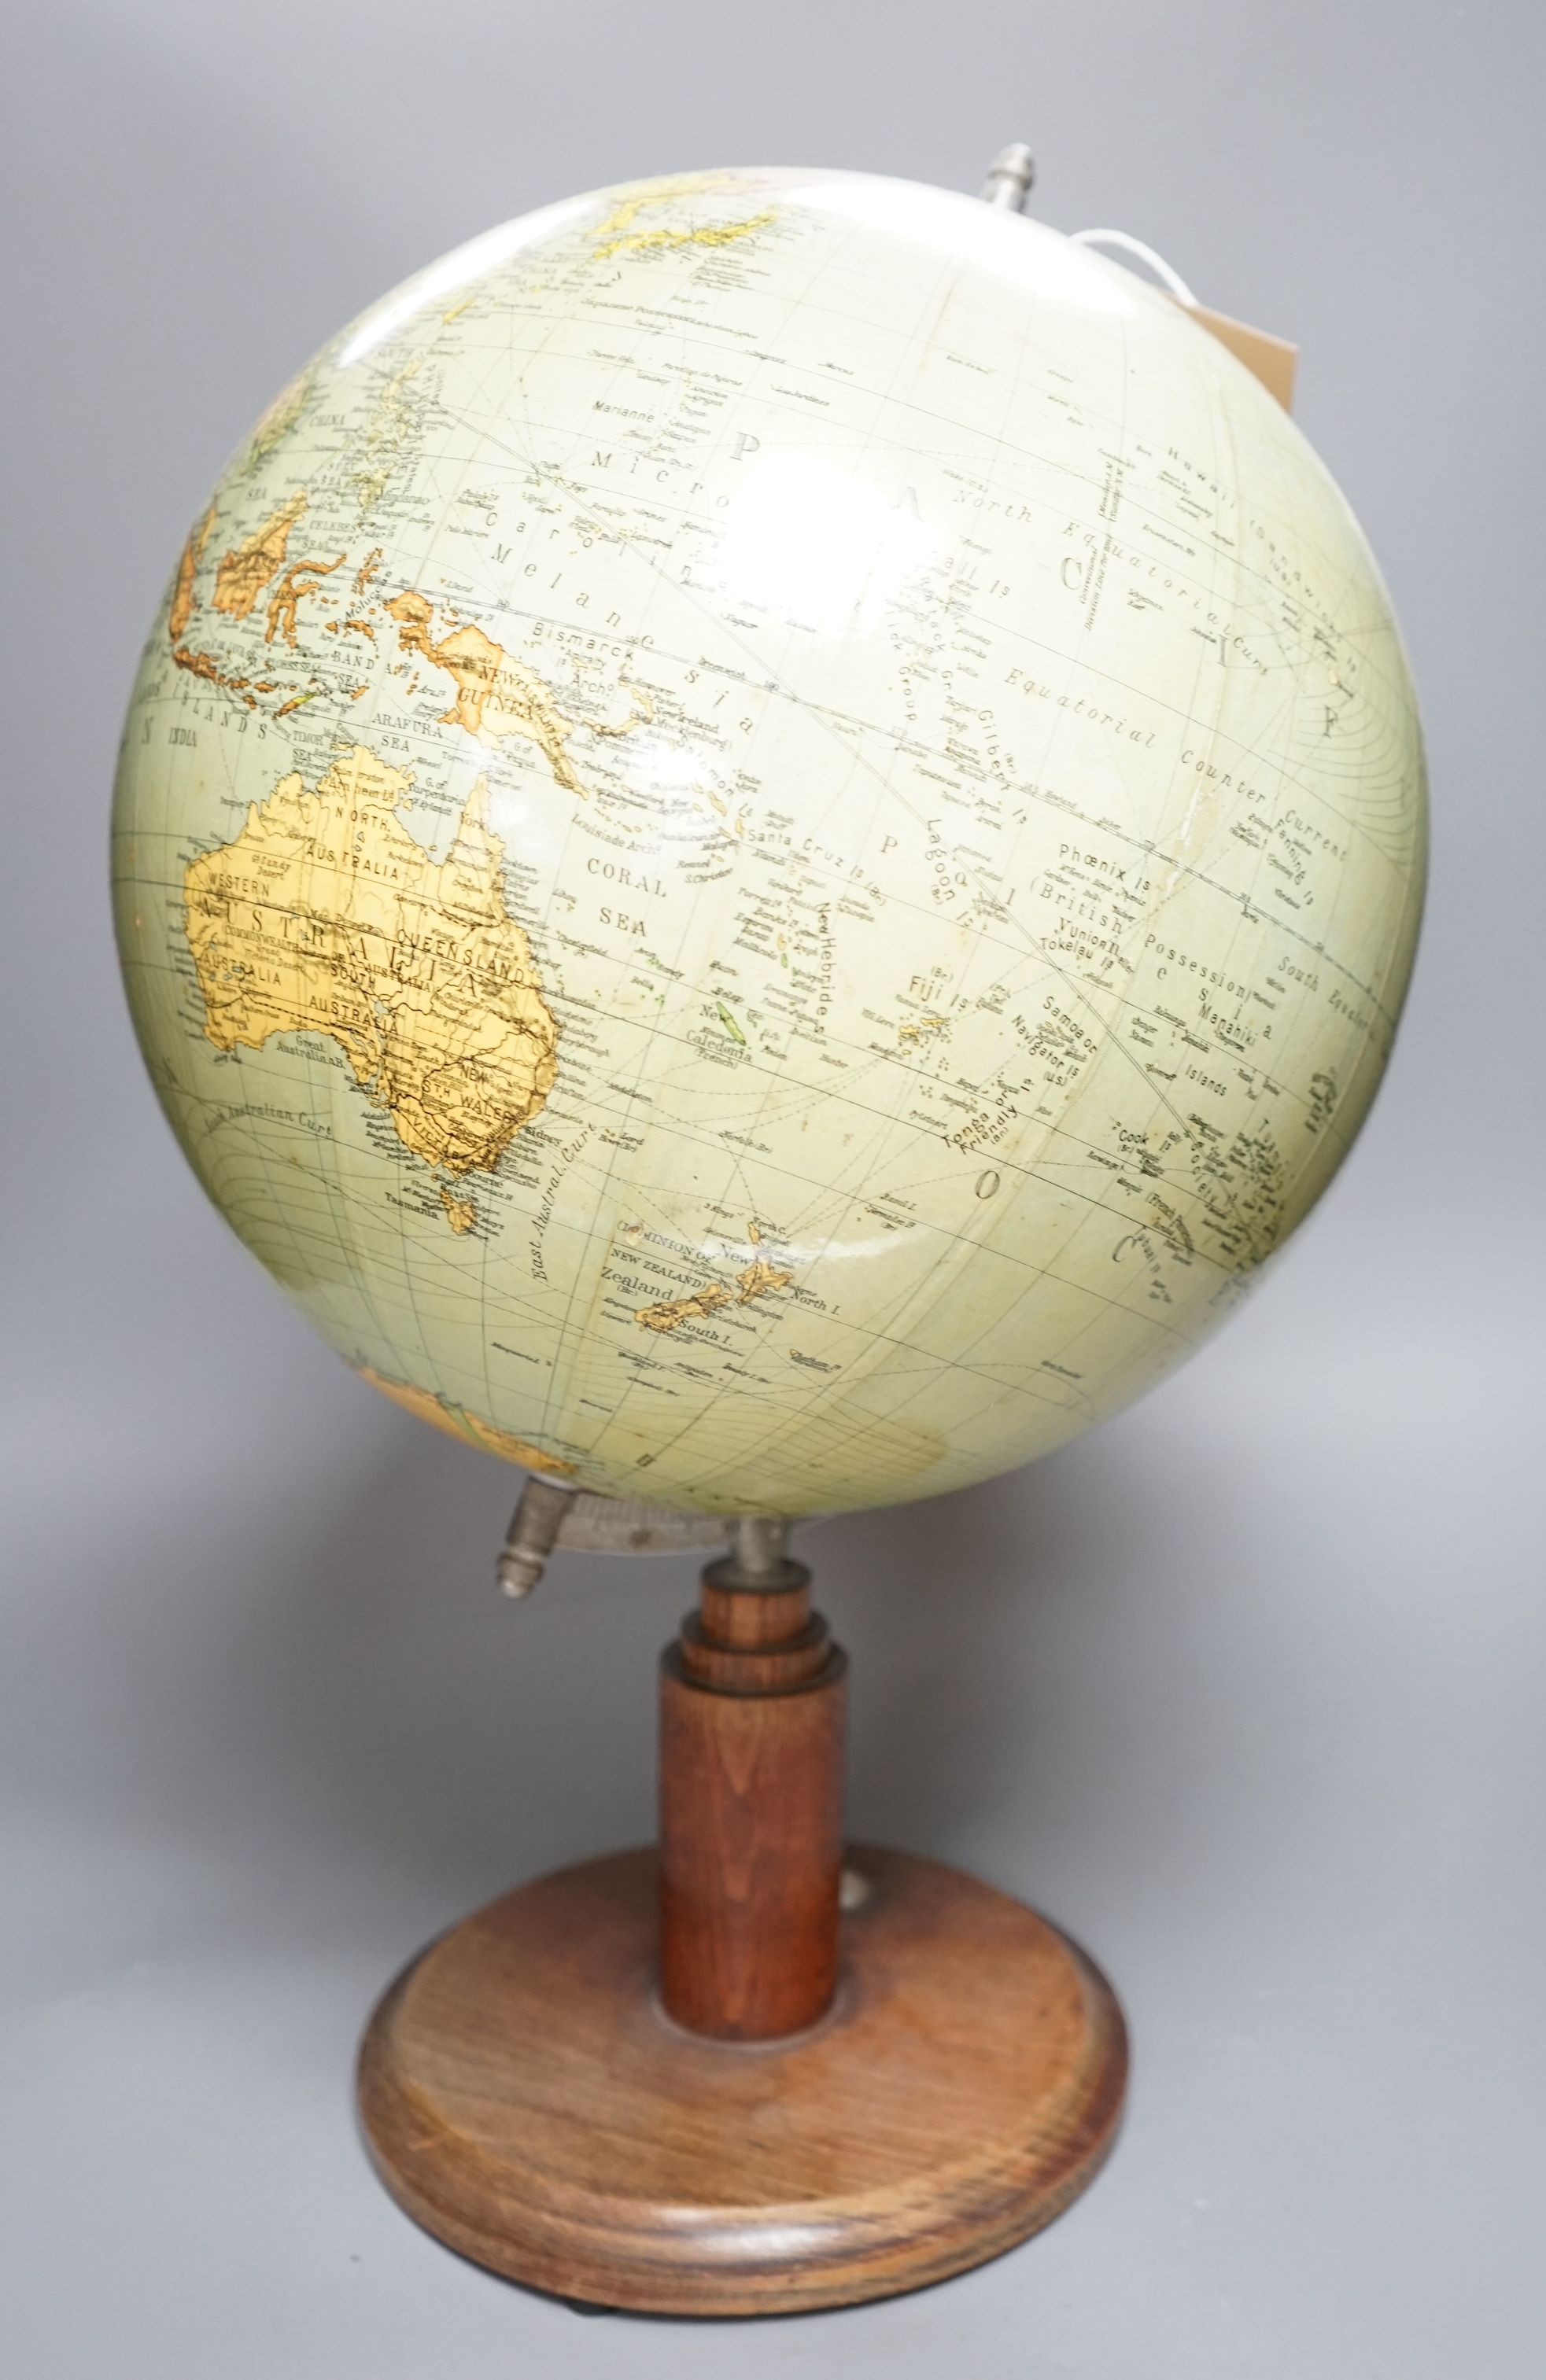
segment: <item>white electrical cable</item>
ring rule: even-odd
[[[1096,249],[1107,248],[1127,251],[1145,263],[1175,298],[1185,306],[1195,309],[1199,302],[1189,286],[1156,250],[1137,237],[1115,229],[1098,228],[1077,232],[1071,236],[1074,242]]]

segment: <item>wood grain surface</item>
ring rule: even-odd
[[[665,2314],[733,2315],[807,2310],[895,2294],[985,2262],[1051,2221],[1092,2179],[1116,2131],[1126,2073],[1125,2027],[1108,1985],[1075,1946],[1023,1904],[944,1865],[890,1852],[858,1849],[847,1854],[864,1900],[842,1919],[842,1973],[834,2007],[820,2024],[790,2040],[745,2046],[689,2034],[664,2015],[657,1985],[657,1861],[651,1851],[626,1852],[563,1871],[515,1890],[434,1943],[385,1995],[364,2038],[358,2082],[364,2131],[382,2178],[405,2209],[443,2241],[504,2276],[580,2301]]]
[[[720,2040],[760,2041],[801,2032],[827,2014],[837,1985],[846,1661],[810,1607],[809,1575],[798,1563],[785,1562],[776,1586],[737,1591],[726,1583],[729,1563],[709,1569],[700,1603],[662,1660],[660,1731],[661,1992],[666,2012],[685,2028]]]

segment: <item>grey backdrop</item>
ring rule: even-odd
[[[1,1600],[0,2362],[24,2380],[482,2380],[482,2375],[1078,2374],[1092,2380],[1534,2380],[1542,2337],[1540,1560],[1542,685],[1541,11],[1403,0],[26,0],[7,16],[3,709],[6,1593]],[[1126,2136],[1104,2179],[1048,2236],[974,2277],[888,2306],[741,2329],[589,2317],[496,2283],[422,2239],[371,2180],[350,2128],[349,2057],[371,1995],[424,1936],[513,1879],[648,1830],[653,1655],[689,1594],[688,1565],[569,1563],[519,1612],[490,1587],[513,1476],[393,1413],[312,1341],[199,1196],[141,1079],[115,977],[103,880],[111,757],[138,648],[187,522],[256,410],[314,345],[402,273],[489,223],[596,182],[715,162],[840,164],[969,187],[1010,137],[1034,143],[1046,220],[1121,224],[1162,247],[1209,300],[1303,340],[1301,419],[1363,516],[1406,622],[1430,734],[1437,814],[1434,890],[1408,1022],[1381,1104],[1343,1184],[1245,1318],[1150,1402],[1040,1469],[938,1505],[831,1524],[818,1546],[823,1600],[857,1657],[855,1828],[958,1860],[1042,1901],[1108,1963],[1134,2022],[1138,2066]]]

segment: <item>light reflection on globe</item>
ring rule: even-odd
[[[1043,227],[948,193],[852,175],[728,171],[629,187],[541,211],[434,264],[347,331],[272,407],[193,528],[149,643],[127,723],[114,826],[120,943],[138,1032],[173,1128],[217,1207],[337,1350],[386,1393],[459,1437],[575,1484],[682,1508],[796,1514],[940,1493],[1041,1454],[1122,1406],[1206,1337],[1332,1179],[1378,1087],[1411,966],[1426,852],[1421,740],[1397,632],[1370,553],[1336,488],[1273,399],[1168,298]]]

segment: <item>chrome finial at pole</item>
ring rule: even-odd
[[[1022,141],[1004,146],[994,161],[980,192],[981,199],[989,204],[1006,211],[1022,212],[1035,178],[1034,160],[1029,147]]]

